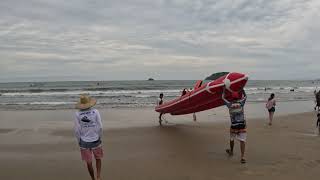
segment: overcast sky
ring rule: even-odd
[[[163,0],[9,0],[0,0],[0,81],[19,81],[74,80],[142,80],[152,77],[156,79],[202,79],[214,72],[225,71],[233,71],[247,73],[251,79],[311,79],[320,78],[320,0]]]

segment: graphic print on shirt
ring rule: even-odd
[[[82,122],[86,122],[86,123],[90,122],[90,121],[87,116],[84,116],[81,120]]]
[[[89,112],[84,112],[80,113],[80,122],[79,122],[81,125],[81,127],[86,128],[95,127],[96,125],[96,121],[94,120],[96,116],[95,117],[95,112],[93,111],[87,111]]]

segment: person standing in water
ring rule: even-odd
[[[268,123],[271,127],[273,119],[273,118],[275,111],[276,102],[275,98],[275,94],[273,93],[272,93],[269,98],[266,104],[266,107],[269,113],[269,123]]]
[[[231,123],[230,132],[230,149],[225,150],[229,156],[233,156],[234,144],[234,139],[236,139],[240,141],[241,158],[241,163],[246,163],[245,155],[245,151],[246,137],[247,136],[246,129],[246,122],[244,112],[244,106],[247,98],[246,94],[244,90],[242,90],[242,93],[243,97],[241,97],[239,92],[232,92],[232,101],[230,102],[226,99],[225,95],[226,88],[224,88],[222,96],[222,98],[226,106],[228,107],[230,116]]]
[[[163,95],[164,97],[163,93],[160,93],[157,103],[158,106],[163,104]],[[163,113],[160,113],[159,116],[159,125],[162,126],[162,119]]]
[[[96,104],[96,100],[85,95],[80,95],[80,101],[76,104],[76,108],[80,110],[75,113],[74,129],[75,133],[80,149],[82,160],[86,162],[87,168],[89,173],[92,180],[101,180],[101,160],[103,157],[102,140],[101,142],[102,134],[102,123],[99,111],[92,107]],[[92,162],[94,157],[96,161],[96,168],[97,176],[95,177],[94,169]]]

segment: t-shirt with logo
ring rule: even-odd
[[[233,132],[237,133],[240,132],[246,132],[246,122],[244,112],[244,106],[247,98],[245,93],[243,90],[244,96],[241,100],[239,100],[234,102],[230,102],[224,97],[225,93],[223,91],[222,99],[227,107],[228,107],[230,116],[231,124],[230,131]]]
[[[80,139],[85,142],[94,142],[100,139],[102,135],[102,124],[100,114],[98,110],[91,108],[89,109],[84,111],[80,111],[76,112],[75,125],[75,133],[78,140],[80,143]]]
[[[246,127],[246,123],[245,119],[244,110],[243,105],[244,107],[244,102],[238,102],[234,103],[226,103],[227,107],[228,107],[231,121],[231,129],[236,130],[240,130],[245,131]]]

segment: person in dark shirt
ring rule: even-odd
[[[318,129],[318,133],[320,136],[320,111],[318,108],[317,117],[317,123],[316,124]]]
[[[317,106],[319,111],[320,107],[320,89],[317,93],[315,89],[315,93],[314,91],[316,100],[316,105],[314,109],[316,110]]]
[[[160,93],[157,103],[158,106],[163,104],[163,95],[164,97],[163,93]],[[160,113],[159,116],[159,123],[161,127],[162,125],[162,119],[163,113]]]

